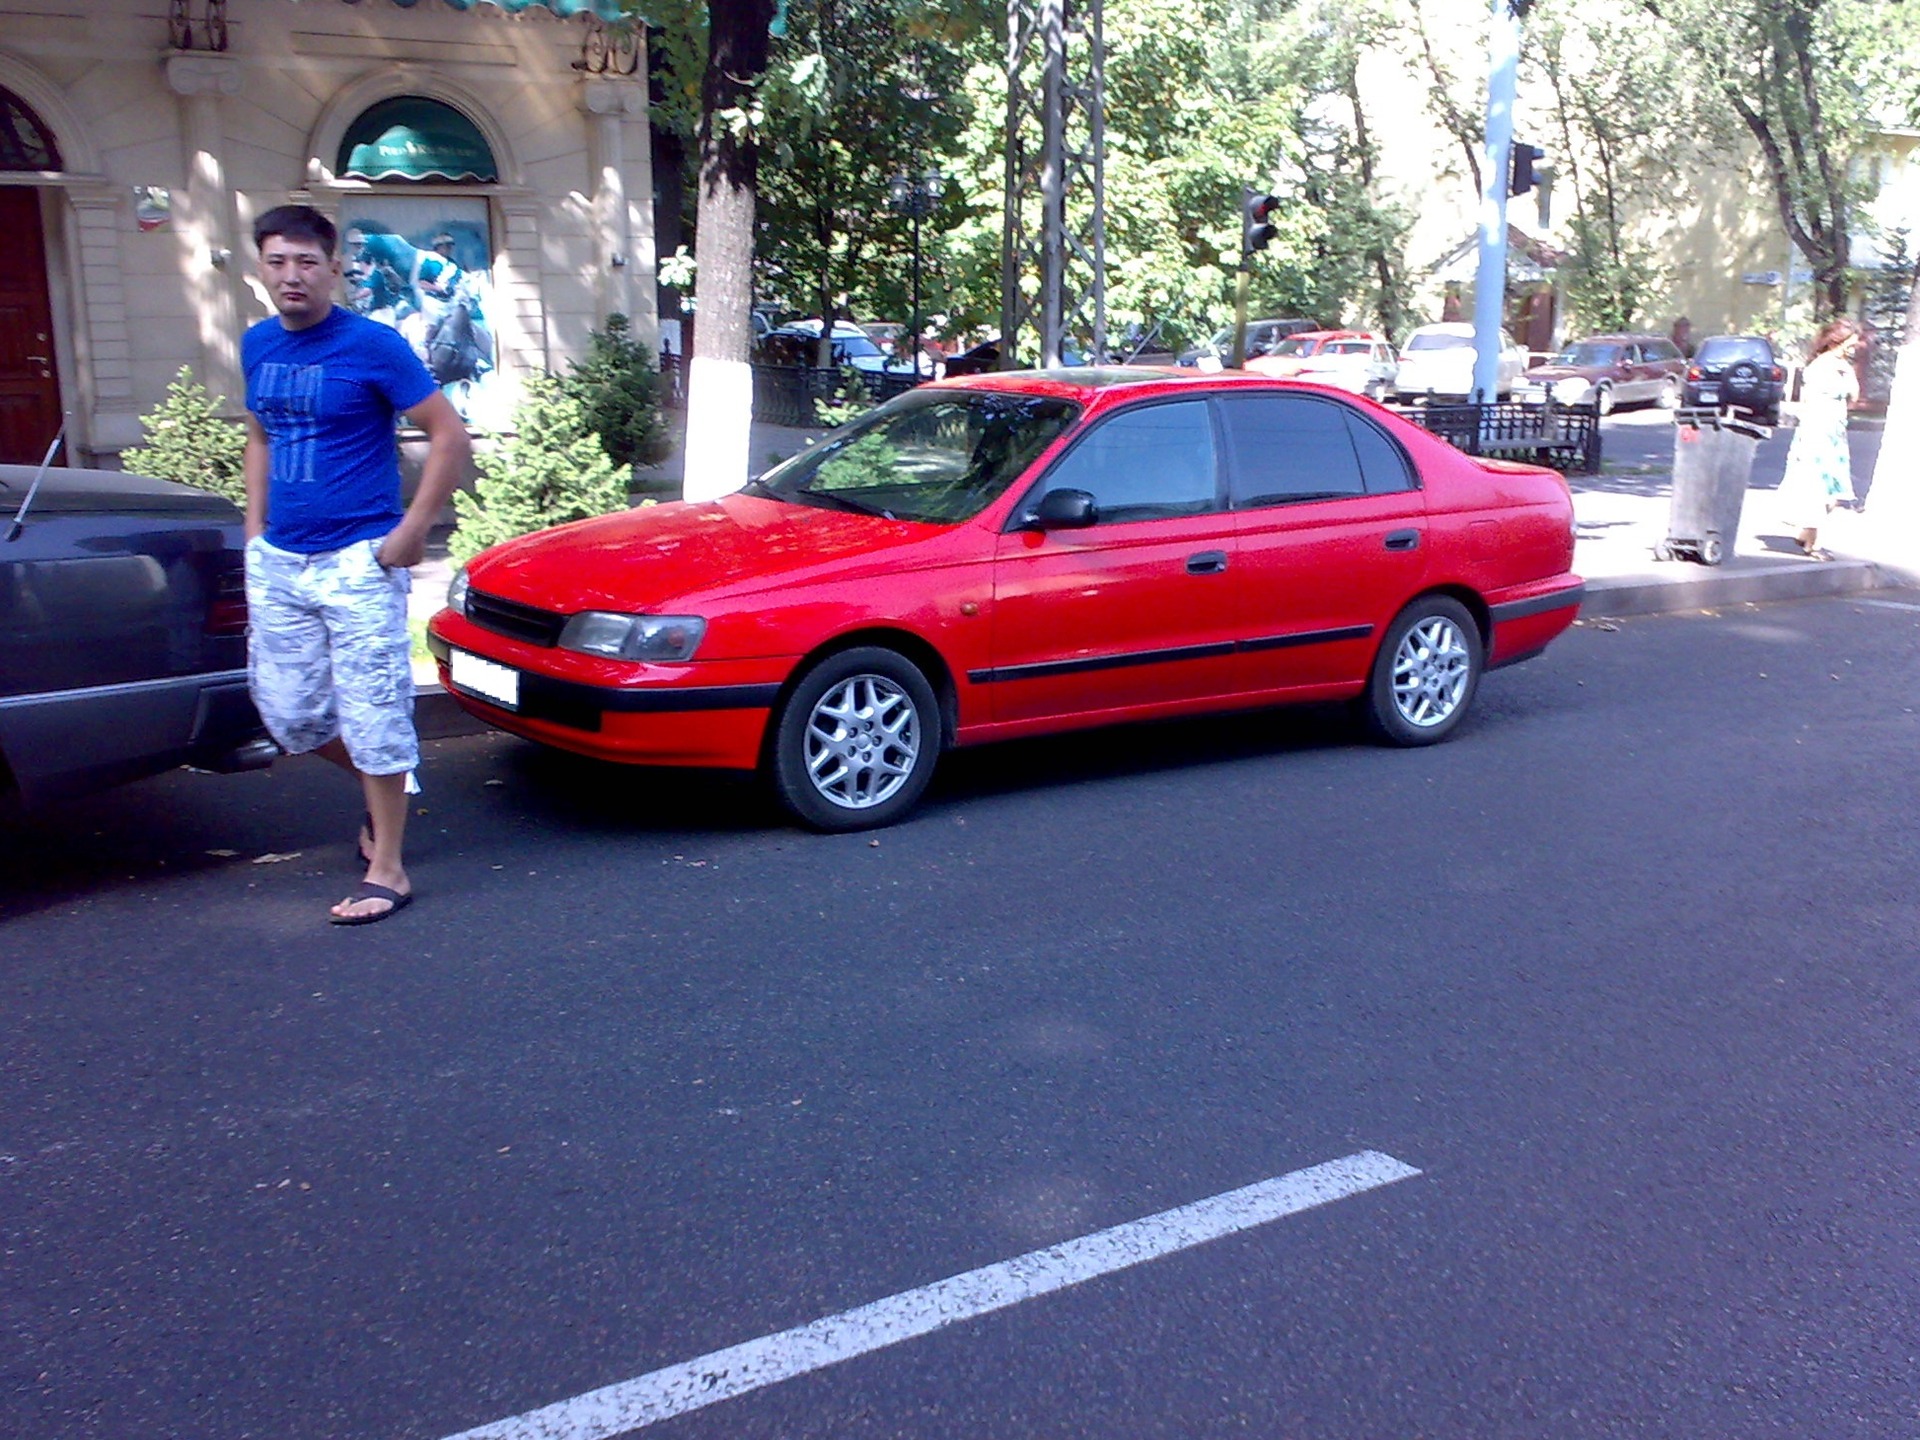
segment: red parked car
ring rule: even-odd
[[[712,502],[666,504],[570,524],[490,548],[458,574],[429,630],[442,681],[466,709],[502,729],[556,747],[619,762],[761,769],[796,818],[824,831],[889,824],[917,802],[945,748],[1113,722],[1298,701],[1356,700],[1375,733],[1395,744],[1418,745],[1446,738],[1466,715],[1483,670],[1535,656],[1574,621],[1584,587],[1571,571],[1574,514],[1565,480],[1547,468],[1469,457],[1375,405],[1330,388],[1242,375],[1117,368],[980,376],[925,385],[876,409],[733,494]]]

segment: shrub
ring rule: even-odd
[[[528,376],[513,416],[514,433],[475,459],[479,477],[472,493],[460,491],[453,496],[458,525],[449,540],[449,556],[457,566],[492,544],[565,522],[624,509],[628,500],[628,471],[615,465],[587,421],[582,404],[557,378],[543,372]]]
[[[623,467],[656,462],[665,455],[666,434],[660,406],[660,376],[648,349],[630,337],[628,317],[618,313],[608,316],[605,330],[592,332],[587,357],[572,364],[569,374],[560,382],[563,389],[582,404],[588,428],[598,434],[609,458]]]
[[[244,505],[245,495],[243,468],[245,433],[243,426],[218,414],[219,399],[194,380],[190,367],[182,367],[157,406],[139,419],[147,445],[126,450],[120,458],[127,471],[195,486]]]

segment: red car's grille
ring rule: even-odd
[[[536,645],[551,646],[556,644],[567,617],[532,606],[490,595],[476,589],[468,591],[467,618],[482,628]]]

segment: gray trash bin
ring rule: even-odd
[[[1691,558],[1707,565],[1719,565],[1733,550],[1758,441],[1769,431],[1720,411],[1684,410],[1676,412],[1670,517],[1666,541],[1654,548],[1655,559]]]

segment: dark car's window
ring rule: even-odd
[[[1241,509],[1411,489],[1412,475],[1400,449],[1373,424],[1340,403],[1311,397],[1276,395],[1225,396],[1220,403],[1229,449],[1229,489],[1233,504]]]
[[[749,491],[796,503],[859,511],[898,519],[950,524],[969,518],[997,498],[1077,418],[1079,406],[1064,400],[999,392],[920,390],[902,395],[826,437],[821,443],[768,472]]]
[[[1099,423],[1054,467],[1032,499],[1054,490],[1079,489],[1094,496],[1097,523],[1103,524],[1199,514],[1219,508],[1213,432],[1205,401],[1186,400],[1120,411]]]
[[[1745,360],[1771,365],[1773,357],[1768,341],[1759,337],[1722,337],[1711,337],[1702,343],[1696,356],[1697,363],[1726,365]]]

